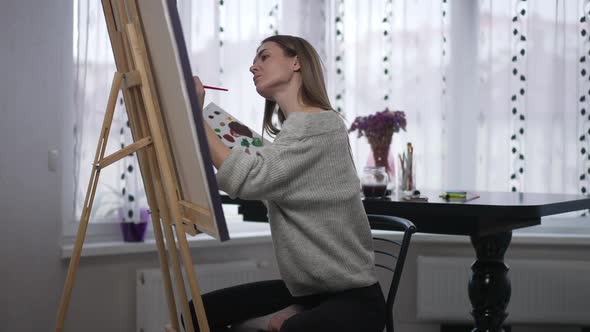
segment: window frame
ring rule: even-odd
[[[73,180],[74,168],[74,157],[72,151],[74,151],[74,139],[72,134],[69,130],[65,130],[62,136],[62,186],[61,190],[62,200],[62,243],[74,243],[81,224],[75,217],[73,202],[75,193]],[[460,183],[465,179],[473,179],[473,183],[463,183],[466,188],[475,187],[475,167],[471,167],[475,162],[477,154],[464,152],[476,149],[473,142],[461,138],[466,134],[460,135],[461,130],[448,130],[453,134],[448,136],[447,146],[462,146],[447,156],[452,161],[448,166],[448,174],[444,174],[446,179],[451,179],[456,183]],[[465,13],[477,13],[479,9],[479,2],[467,2],[467,6],[463,3],[451,2],[449,22],[451,27],[450,37],[451,41],[458,39],[460,34],[473,33],[479,29],[464,29],[472,24],[479,25],[479,16],[466,15]],[[87,241],[110,241],[122,239],[119,223],[115,221],[102,223],[89,223],[85,234]],[[459,128],[465,119],[474,117],[473,106],[477,106],[478,100],[474,98],[470,103],[459,102],[456,98],[451,98],[450,108],[457,111],[452,115],[462,120],[457,122],[453,125]],[[450,53],[456,54],[470,50],[468,56],[473,58],[473,63],[477,63],[477,51],[478,35],[473,41],[472,34],[461,36],[461,42],[452,43]],[[70,92],[71,107],[64,117],[64,128],[73,128],[75,117],[73,101],[73,88]],[[465,77],[465,71],[456,60],[450,62],[449,71],[451,77]],[[477,85],[477,74],[468,73],[470,84],[464,82],[460,85],[473,88]],[[590,217],[568,217],[568,220],[576,220],[580,222],[587,222]],[[468,132],[467,136],[474,137],[476,130],[475,126],[467,126]],[[153,238],[153,229],[149,225],[147,238]],[[243,222],[233,215],[227,222]],[[244,232],[248,232],[247,223],[237,228]],[[333,76],[328,73],[326,78],[328,82],[333,81]],[[462,43],[466,40],[476,44],[466,45]],[[551,216],[546,219],[560,219],[559,216]],[[72,66],[75,66],[74,54],[72,56]],[[329,37],[324,42],[329,43]],[[327,50],[329,45],[323,45]],[[115,143],[110,141],[109,145]],[[465,176],[467,171],[469,176]],[[75,15],[75,9],[72,14]]]

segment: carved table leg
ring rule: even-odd
[[[470,300],[473,308],[471,313],[473,317],[475,326],[472,332],[502,332],[502,325],[508,314],[506,310],[511,294],[511,286],[510,281],[507,275],[509,268],[504,262],[504,255],[511,241],[512,232],[504,232],[486,236],[471,236],[471,242],[476,252],[477,259],[471,266],[472,274],[468,289]]]

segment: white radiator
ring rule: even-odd
[[[137,278],[136,287],[137,332],[162,332],[165,325],[169,324],[168,310],[161,271],[157,268],[136,271]],[[249,282],[279,278],[276,270],[269,262],[244,261],[213,264],[202,264],[194,266],[202,294],[218,289]],[[184,276],[187,298],[191,299],[187,278]],[[176,295],[179,318],[181,308]]]
[[[512,293],[508,309],[509,315],[507,321],[513,323],[556,323],[580,325],[590,323],[590,288],[588,284],[590,277],[590,264],[586,261],[564,260],[507,260],[506,263],[510,268],[508,275],[511,281]],[[463,257],[445,257],[419,256],[417,262],[417,319],[427,321],[470,321],[471,305],[469,301],[467,287],[471,272],[470,267],[474,259]]]

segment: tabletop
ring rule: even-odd
[[[392,215],[409,219],[417,226],[418,232],[426,233],[480,236],[541,224],[541,217],[568,212],[590,209],[590,196],[571,194],[552,194],[530,193],[500,192],[477,192],[478,198],[467,201],[448,201],[439,197],[442,191],[422,191],[421,195],[428,198],[427,202],[406,201],[396,195],[378,199],[362,199],[367,214],[377,214]],[[222,196],[222,203],[240,204],[239,213],[244,214],[244,220],[253,221],[266,221],[266,209],[260,201],[233,200],[226,196]]]

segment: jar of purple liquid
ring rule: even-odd
[[[388,183],[389,181],[389,177],[386,171],[385,167],[366,166],[368,167],[364,167],[363,172],[360,179],[361,183],[362,190],[364,197],[369,198],[380,198],[385,197]]]

